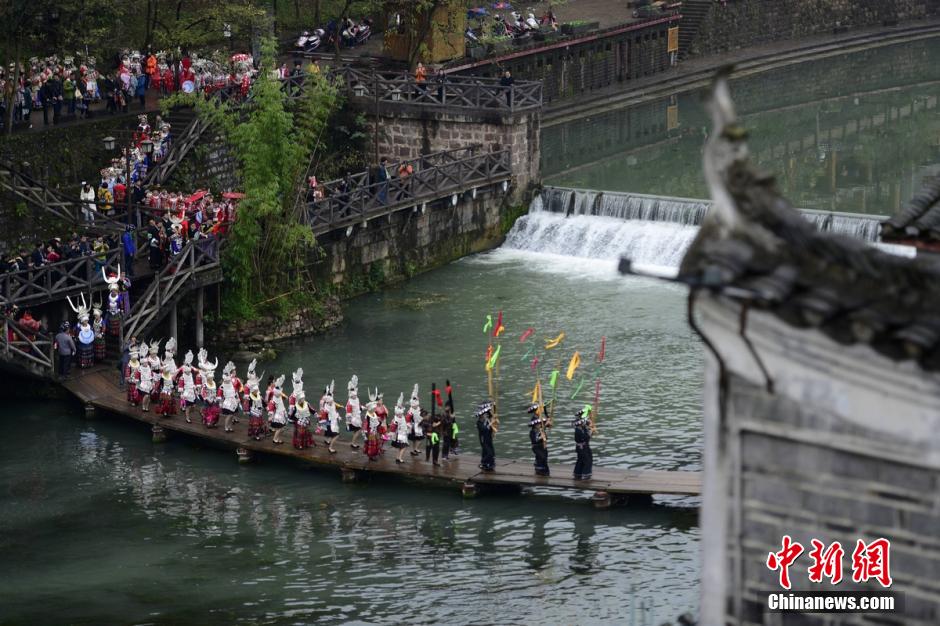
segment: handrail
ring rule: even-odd
[[[104,262],[100,262],[97,254],[91,254],[0,275],[0,304],[8,305],[15,304],[19,306],[34,305],[76,294],[102,289],[105,285],[101,272],[101,267],[110,272],[117,272],[117,266],[123,263],[122,248],[113,248],[106,251]]]
[[[4,314],[3,319],[3,331],[2,344],[4,356],[8,359],[15,357],[22,358],[47,370],[51,375],[54,371],[54,341],[51,335],[40,331],[32,332],[24,330],[19,322]],[[35,335],[36,339],[31,339],[30,335]],[[10,337],[11,333],[14,337],[11,341]]]
[[[511,179],[510,154],[508,148],[497,152],[470,155],[429,167],[417,167],[412,174],[404,177],[391,177],[385,181],[370,183],[367,178],[368,174],[362,174],[342,180],[325,183],[324,188],[328,194],[325,198],[309,201],[304,205],[303,221],[317,232],[325,232],[351,224],[364,221],[403,206],[412,206],[480,186]],[[345,183],[351,180],[358,184],[353,187]],[[421,158],[414,160],[420,164]]]
[[[153,279],[145,292],[137,299],[125,321],[125,337],[131,337],[145,330],[161,311],[166,303],[172,301],[184,284],[195,274],[219,265],[219,240],[213,237],[190,240],[183,248]]]

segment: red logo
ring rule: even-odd
[[[790,535],[785,535],[782,539],[782,548],[778,553],[770,552],[767,559],[767,567],[772,570],[779,570],[779,582],[780,586],[786,589],[790,589],[791,585],[789,575],[789,567],[799,556],[805,550],[801,544],[792,541]]]
[[[880,538],[867,543],[859,539],[852,554],[852,580],[856,583],[863,583],[873,579],[878,581],[883,587],[888,588],[892,583],[889,563],[890,541],[884,538]],[[826,579],[833,585],[839,584],[843,578],[843,566],[842,562],[845,552],[840,542],[836,541],[828,545],[815,538],[811,540],[812,549],[808,554],[813,561],[807,570],[810,582],[821,583]],[[783,535],[781,543],[781,551],[768,553],[766,564],[771,571],[779,571],[779,585],[785,589],[791,589],[791,580],[789,574],[789,567],[794,564],[804,551],[803,545],[795,541],[788,535]]]

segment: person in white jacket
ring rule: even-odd
[[[83,217],[87,223],[94,223],[95,220],[96,204],[95,205],[96,195],[95,191],[87,182],[83,181],[80,196]]]

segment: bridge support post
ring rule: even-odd
[[[355,482],[359,479],[358,472],[354,469],[346,467],[342,467],[340,471],[341,471],[341,476],[342,482],[347,483]]]
[[[197,348],[202,348],[204,341],[204,333],[203,322],[204,308],[205,288],[201,287],[196,291],[195,310],[195,341]]]
[[[96,410],[95,406],[90,403],[86,403],[84,407],[85,418],[92,419],[96,417]]]
[[[152,425],[152,443],[166,443],[166,433],[163,427],[158,425]]]
[[[467,481],[463,483],[461,489],[463,497],[469,499],[474,498],[478,495],[479,491],[477,485],[471,481]]]
[[[169,314],[169,336],[173,338],[177,338],[178,334],[177,321],[177,305],[174,303],[171,308]]]
[[[253,459],[253,452],[250,450],[242,447],[236,448],[236,452],[239,464],[245,464],[250,463]]]
[[[612,503],[611,495],[605,491],[596,491],[592,497],[592,503],[595,509],[607,509],[611,507]]]

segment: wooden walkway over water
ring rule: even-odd
[[[203,426],[197,412],[193,410],[193,423],[187,423],[181,414],[171,418],[164,418],[151,413],[144,413],[126,401],[125,392],[117,387],[115,370],[109,367],[80,372],[64,383],[65,388],[86,405],[86,411],[98,410],[128,417],[152,426],[155,441],[161,441],[168,431],[189,435],[237,452],[239,460],[246,461],[258,455],[271,455],[290,459],[308,465],[340,470],[343,480],[355,480],[373,474],[384,474],[461,488],[465,496],[474,496],[479,489],[496,488],[548,487],[574,489],[592,492],[595,506],[603,508],[637,498],[648,501],[652,495],[698,496],[701,492],[701,473],[688,471],[663,471],[602,468],[595,466],[592,480],[576,481],[571,477],[573,469],[570,465],[552,464],[552,477],[541,477],[534,474],[531,460],[497,459],[497,471],[485,473],[478,469],[478,457],[474,454],[462,454],[436,467],[424,460],[424,456],[414,457],[408,454],[403,465],[395,463],[394,449],[390,448],[376,462],[370,462],[362,450],[351,450],[347,435],[336,443],[337,454],[330,454],[321,436],[316,438],[317,447],[297,451],[292,447],[289,435],[285,435],[285,443],[276,447],[269,437],[257,442],[247,436],[247,418],[242,418],[232,433],[225,433],[222,427],[208,429]]]

